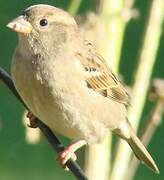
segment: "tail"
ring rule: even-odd
[[[155,162],[149,153],[139,139],[136,135],[129,121],[127,120],[126,122],[122,124],[121,128],[117,129],[114,130],[114,132],[127,141],[134,153],[139,160],[146,165],[151,169],[158,174],[159,174],[159,170]]]
[[[149,153],[139,139],[136,135],[132,127],[128,121],[127,123],[130,134],[130,138],[126,140],[132,149],[137,158],[143,163],[147,165],[147,166],[158,174],[159,174],[159,170],[155,162]]]

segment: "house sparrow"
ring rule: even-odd
[[[18,92],[33,114],[44,122],[53,132],[57,132],[69,138],[76,140],[63,151],[59,156],[59,161],[63,166],[70,157],[76,158],[74,153],[77,149],[86,144],[97,143],[101,142],[109,130],[123,138],[130,146],[138,159],[156,172],[159,172],[158,168],[151,156],[135,134],[134,131],[127,118],[126,105],[128,105],[128,94],[120,82],[107,65],[104,59],[97,52],[90,42],[84,39],[73,17],[63,10],[47,5],[39,5],[29,6],[22,15],[10,22],[7,26],[18,33],[19,41],[13,56],[11,68],[11,72],[14,84]],[[29,118],[32,115],[28,114]]]

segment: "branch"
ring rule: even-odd
[[[64,147],[53,133],[49,128],[48,126],[44,124],[41,120],[36,117],[35,120],[37,124],[37,126],[42,132],[45,136],[52,147],[57,153],[61,152],[64,148]],[[0,80],[4,81],[3,82],[19,100],[24,106],[24,107],[28,109],[28,108],[22,100],[15,88],[12,80],[9,74],[4,70],[0,67]],[[86,180],[88,179],[83,172],[77,163],[70,159],[70,160],[67,161],[66,165],[77,179],[80,180]]]

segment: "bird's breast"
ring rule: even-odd
[[[64,65],[51,63],[51,65],[45,64],[40,64],[35,62],[34,63],[35,59],[24,59],[20,54],[16,53],[13,59],[11,70],[13,80],[16,88],[22,98],[33,114],[39,118],[45,123],[53,130],[58,132],[70,138],[83,138],[86,136],[90,136],[92,130],[90,129],[89,124],[88,117],[80,111],[80,107],[84,108],[85,106],[82,101],[78,90],[79,88],[78,78],[73,75],[71,76],[72,72],[67,71],[67,69],[63,71]],[[66,65],[68,69],[69,65]]]

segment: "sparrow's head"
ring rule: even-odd
[[[31,6],[24,11],[21,15],[7,24],[7,27],[17,32],[18,32],[20,39],[28,40],[32,46],[38,42],[38,43],[46,46],[47,45],[52,47],[55,43],[58,44],[63,43],[68,40],[68,39],[73,32],[77,30],[77,25],[73,17],[63,10],[60,9],[49,5],[38,4],[40,5],[35,5]]]

